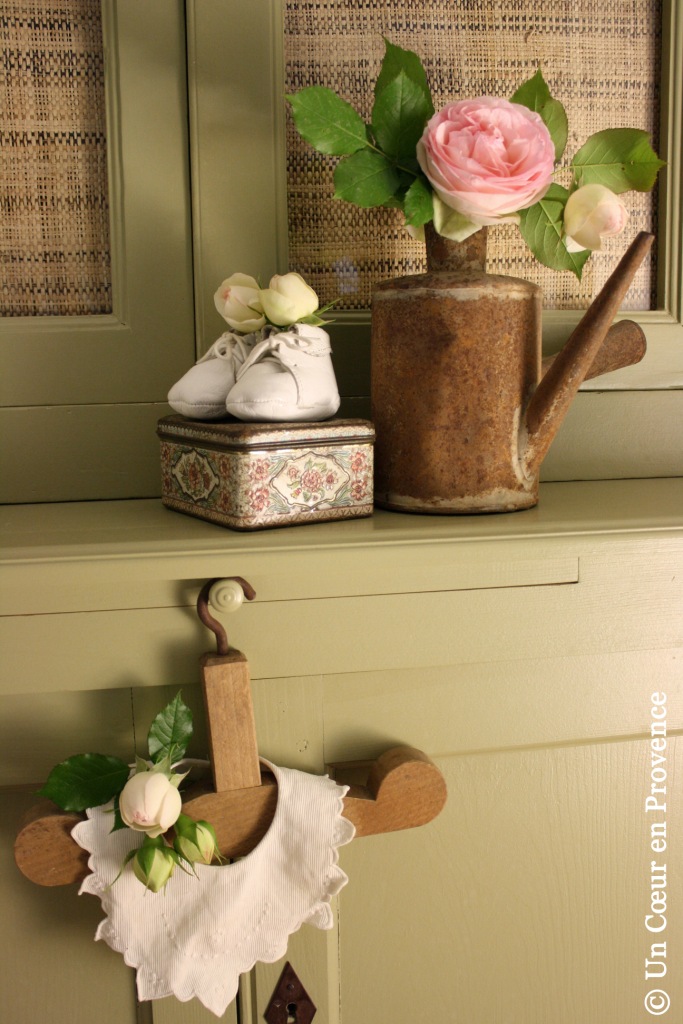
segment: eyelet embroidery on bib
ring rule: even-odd
[[[95,939],[103,939],[123,956],[127,965],[137,968],[138,997],[141,1001],[173,994],[183,1002],[195,997],[220,1017],[236,994],[240,975],[250,970],[257,961],[274,962],[286,953],[288,937],[306,923],[325,930],[334,926],[330,901],[349,880],[338,864],[338,847],[352,840],[355,827],[342,816],[344,795],[348,790],[328,778],[275,766],[264,760],[264,765],[274,773],[278,786],[278,800],[272,824],[256,848],[244,858],[224,866],[196,865],[198,878],[176,871],[161,893],[148,892],[127,868],[112,888],[108,888],[127,852],[140,844],[140,837],[126,829],[111,833],[111,817],[103,807],[88,810],[88,820],[77,825],[71,834],[89,854],[90,872],[79,890],[99,896],[106,916],[97,929]]]

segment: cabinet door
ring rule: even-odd
[[[357,753],[400,739],[426,745],[447,777],[449,798],[437,820],[418,830],[359,840],[342,851],[341,863],[351,880],[340,901],[341,1018],[354,1024],[411,1024],[416,1020],[474,1024],[601,1024],[642,1019],[644,998],[652,988],[666,991],[673,1007],[683,996],[672,952],[683,941],[683,888],[681,879],[683,788],[676,783],[683,768],[682,737],[670,735],[666,752],[668,847],[661,855],[651,849],[651,822],[663,816],[645,813],[644,802],[651,785],[650,696],[654,686],[668,694],[671,731],[681,722],[680,652],[665,650],[610,657],[598,656],[459,666],[420,673],[377,673],[353,680],[342,697],[343,678],[330,679],[325,731],[329,746],[350,748],[346,723],[353,716],[367,736]],[[656,861],[669,883],[666,934],[651,934],[645,926],[653,883],[662,872],[651,869]],[[666,976],[645,978],[645,958],[658,960]],[[668,955],[651,958],[651,947],[664,939]]]
[[[13,843],[24,815],[37,801],[36,793],[53,765],[70,755],[87,750],[99,750],[126,758],[134,745],[130,692],[111,691],[98,693],[22,694],[0,698],[0,743],[3,765],[0,794],[0,903],[3,913],[0,967],[3,1019],[16,1024],[29,1024],[48,1019],[55,1024],[137,1024],[134,973],[102,942],[92,941],[102,915],[99,900],[86,895],[79,897],[77,885],[41,888],[22,876],[13,859]]]
[[[94,62],[104,59],[112,298],[112,312],[99,315],[1,316],[0,321],[0,427],[4,440],[0,492],[2,501],[15,502],[136,497],[158,494],[158,445],[155,435],[156,420],[167,411],[166,393],[195,358],[190,213],[189,158],[184,4],[178,0],[102,0],[103,53],[91,55]],[[59,64],[63,12],[43,3],[34,23],[55,22],[51,44],[25,42],[38,79],[48,79],[56,62],[64,77],[70,70],[68,53]],[[57,138],[54,110],[39,110],[24,124],[29,137],[38,132]],[[98,4],[75,5],[70,18],[93,17]],[[88,187],[79,181],[71,185],[72,200]]]
[[[3,793],[0,797],[0,827],[2,834],[0,853],[0,897],[3,909],[3,936],[0,975],[2,980],[3,1018],[16,1024],[29,1024],[48,1019],[55,1024],[137,1024],[134,978],[121,957],[115,957],[104,943],[92,941],[101,916],[98,900],[77,896],[76,886],[47,889],[33,885],[18,872],[12,854],[14,837],[22,816],[36,797]]]

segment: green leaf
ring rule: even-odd
[[[327,321],[318,316],[314,314],[304,317],[300,318],[297,322],[302,324],[314,326],[321,326],[327,323],[329,323],[332,321]]]
[[[540,67],[530,79],[521,85],[512,96],[510,101],[516,103],[520,104],[535,112],[540,113],[547,102],[552,99],[549,88],[543,77]]]
[[[44,787],[40,790],[40,794],[50,799],[66,811],[80,811],[106,803],[118,794],[123,789],[130,772],[129,766],[118,758],[94,753],[74,755],[53,768]]]
[[[432,191],[422,177],[418,177],[409,188],[404,201],[405,223],[415,227],[420,227],[433,219],[434,213]]]
[[[119,799],[120,794],[116,794],[114,798],[113,817],[113,823],[110,832],[114,832],[128,827],[123,821],[120,810]]]
[[[386,50],[379,76],[375,86],[375,99],[372,115],[373,133],[379,147],[389,156],[395,159],[414,159],[416,146],[423,132],[426,121],[435,112],[424,69],[417,54],[394,45],[385,39]]]
[[[541,117],[549,131],[555,150],[555,163],[560,160],[565,150],[568,136],[568,121],[566,111],[560,101],[551,98],[544,106],[540,112]]]
[[[383,205],[392,198],[400,183],[398,173],[389,160],[380,153],[366,149],[347,157],[338,164],[334,175],[335,191],[334,198],[344,200],[366,208]]]
[[[193,730],[191,710],[182,702],[180,690],[175,698],[157,715],[150,729],[148,737],[149,756],[157,763],[167,756],[171,762],[181,759],[184,755]]]
[[[434,193],[433,197],[434,223],[435,230],[444,237],[457,241],[463,241],[479,230],[482,225],[476,225],[459,212],[448,206]]]
[[[620,128],[603,130],[591,136],[576,154],[571,164],[579,186],[594,183],[602,184],[617,194],[628,190],[647,191],[653,187],[658,171],[664,164],[651,148],[647,132],[638,129]]]
[[[431,113],[431,104],[419,87],[402,71],[391,81],[375,99],[372,115],[372,125],[375,137],[380,148],[389,156],[397,160],[414,157],[417,144],[422,135],[425,124]]]
[[[385,52],[379,76],[375,85],[374,93],[376,98],[401,74],[411,81],[422,93],[428,118],[435,112],[425,71],[418,55],[412,51],[406,50],[393,44],[385,38]]]
[[[568,135],[568,124],[566,112],[560,101],[553,99],[548,86],[539,68],[532,78],[518,88],[511,98],[511,102],[518,103],[539,114],[547,127],[554,145],[556,163],[560,159],[565,149]]]
[[[352,106],[331,90],[321,86],[312,86],[286,97],[291,105],[295,126],[303,138],[321,153],[329,155],[345,155],[352,154],[368,145],[367,129],[362,119]]]
[[[592,251],[568,252],[563,237],[563,222],[564,210],[569,194],[568,190],[556,184],[552,184],[542,199],[530,208],[519,211],[520,221],[520,231],[525,241],[539,262],[555,270],[567,270],[572,272],[580,279],[584,265]]]
[[[382,206],[392,209],[403,209],[404,202],[404,198],[405,197],[401,198],[400,194],[392,196],[383,203]]]

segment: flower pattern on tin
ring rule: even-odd
[[[193,449],[183,451],[173,466],[172,474],[183,493],[195,501],[207,500],[219,483],[219,477],[207,456],[200,453]]]
[[[217,460],[217,465],[222,487],[224,487],[226,483],[232,480],[234,473],[234,456],[220,455]]]
[[[269,490],[267,487],[253,488],[249,493],[249,503],[252,511],[261,512],[265,509],[269,502],[270,496]]]
[[[277,523],[306,521],[320,512],[372,505],[372,450],[364,446],[339,444],[331,448],[297,450],[285,447],[271,453],[218,452],[163,442],[161,447],[163,495],[179,500],[186,509],[196,506],[198,516],[201,509],[214,509],[218,523],[223,519],[250,528]]]
[[[332,456],[309,452],[294,459],[288,460],[271,481],[273,487],[289,506],[301,505],[312,509],[324,503],[333,503],[345,485],[349,484],[350,476]]]
[[[270,464],[268,459],[260,458],[256,458],[249,464],[248,473],[249,479],[255,482],[259,482],[267,480],[270,474]]]
[[[367,495],[367,477],[364,478],[356,480],[351,484],[350,493],[354,501],[359,502]]]
[[[367,466],[368,460],[366,453],[361,450],[356,450],[351,456],[349,462],[350,468],[353,474],[359,474],[363,472]]]

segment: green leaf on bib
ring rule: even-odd
[[[71,756],[53,768],[46,783],[39,792],[66,811],[81,811],[104,804],[120,793],[128,779],[131,768],[119,758],[93,753]]]
[[[591,254],[590,249],[572,253],[567,250],[563,237],[563,222],[564,210],[569,194],[568,190],[556,184],[552,184],[542,199],[530,208],[519,211],[520,221],[520,231],[526,243],[534,255],[542,264],[556,270],[567,270],[573,272],[580,280],[583,267]]]
[[[647,191],[653,187],[659,170],[664,164],[650,146],[648,133],[642,130],[629,128],[605,129],[592,135],[575,155],[571,165],[579,186],[594,183],[601,184],[617,194],[628,190]]]
[[[321,86],[312,86],[286,97],[291,105],[294,123],[301,136],[320,152],[327,155],[345,155],[352,154],[368,145],[368,138],[366,126],[362,119],[352,106],[331,90]]]

